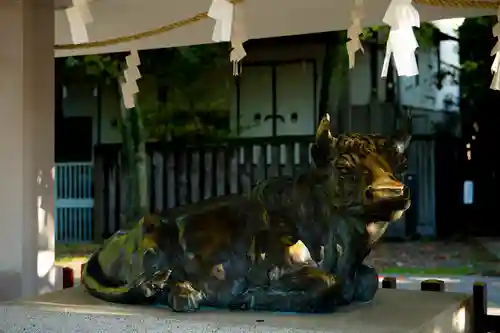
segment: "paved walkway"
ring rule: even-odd
[[[500,239],[496,238],[482,237],[478,237],[477,239],[486,249],[500,258]]]

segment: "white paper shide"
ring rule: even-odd
[[[135,96],[139,91],[137,80],[141,78],[141,75],[138,67],[140,64],[140,59],[137,50],[132,50],[126,58],[127,69],[124,72],[124,79],[121,83],[122,95],[124,105],[126,109],[130,109],[135,107]]]
[[[362,34],[361,20],[364,18],[363,5],[363,0],[354,0],[354,7],[351,12],[351,24],[347,31],[348,42],[346,44],[349,62],[349,67],[350,69],[354,68],[355,64],[355,55],[358,50],[364,53],[364,50],[360,40],[359,35]]]
[[[93,17],[89,8],[88,0],[72,0],[73,6],[69,7],[65,11],[69,24],[73,43],[76,44],[86,43],[90,41],[89,40],[87,26],[89,24],[93,21]]]
[[[495,56],[491,69],[493,76],[492,82],[490,88],[494,90],[500,90],[500,7],[497,12],[498,22],[493,28],[493,36],[497,38],[497,41],[491,52],[491,56]]]
[[[420,27],[420,20],[418,12],[413,6],[410,0],[392,0],[382,21],[391,27],[388,38],[385,57],[381,73],[381,77],[387,77],[389,63],[392,55],[394,59],[394,63],[398,76],[414,76],[419,74],[415,53],[415,51],[419,46],[413,31],[413,27]]]
[[[248,39],[245,27],[244,8],[245,4],[243,0],[213,0],[210,8],[208,12],[208,16],[215,20],[215,26],[213,31],[212,40],[215,42],[231,42],[231,49],[230,60],[233,64],[233,74],[237,76],[240,72],[240,62],[246,55],[243,45]]]

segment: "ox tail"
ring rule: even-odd
[[[139,286],[132,286],[121,283],[118,283],[108,278],[101,267],[98,259],[100,250],[92,255],[84,266],[82,273],[82,283],[88,293],[93,296],[108,302],[127,304],[142,304],[152,302],[145,295]]]

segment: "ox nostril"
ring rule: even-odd
[[[404,191],[404,188],[392,188],[394,189],[389,189],[390,192],[396,195],[403,195]]]
[[[406,197],[410,197],[410,188],[408,186],[404,186],[403,189],[403,196]]]
[[[384,198],[386,199],[406,196],[408,194],[408,190],[406,186],[402,185],[401,183],[397,184],[389,183],[380,183],[375,186],[370,186],[368,190],[364,193],[367,199]]]
[[[371,188],[370,188],[366,190],[365,193],[365,198],[368,200],[373,200],[374,198],[373,193]]]

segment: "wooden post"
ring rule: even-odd
[[[397,287],[397,279],[393,277],[385,277],[382,282],[382,288],[387,289],[396,289]]]
[[[63,270],[63,289],[65,289],[74,287],[74,273],[73,269],[68,267],[64,267]]]
[[[485,283],[481,282],[476,282],[473,286],[473,296],[472,325],[474,333],[487,333],[486,320],[487,322],[487,288]]]
[[[100,146],[96,146],[94,150],[94,159],[93,182],[94,190],[93,229],[93,238],[94,242],[100,243],[103,241],[104,227],[104,223],[106,223],[104,208],[105,202],[103,201],[107,198],[104,195],[104,171],[105,173],[104,164],[104,153]]]
[[[444,292],[445,290],[445,286],[444,281],[440,280],[432,279],[427,279],[429,280],[422,281],[421,284],[421,291],[427,291]]]
[[[82,263],[81,265],[80,278],[80,283],[83,283],[83,271],[84,273],[86,263]]]

